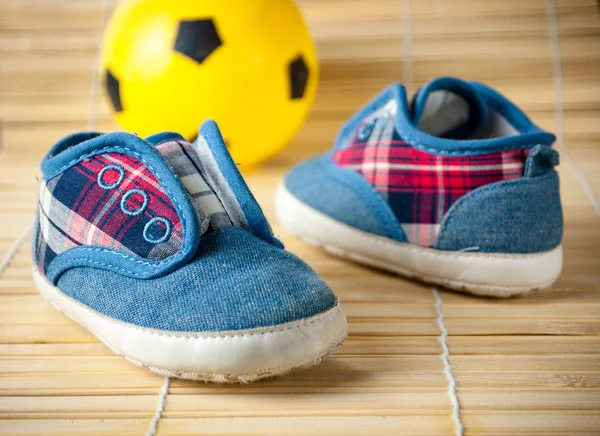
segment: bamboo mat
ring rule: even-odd
[[[594,209],[600,194],[600,14],[594,0],[502,0],[301,0],[300,4],[317,43],[322,65],[321,87],[309,120],[285,152],[246,177],[286,246],[310,263],[338,293],[349,318],[350,336],[346,344],[319,366],[287,377],[244,386],[223,386],[171,380],[157,434],[298,435],[449,435],[457,433],[442,357],[441,328],[447,328],[452,373],[456,380],[461,422],[467,435],[600,435],[600,211]],[[412,90],[437,75],[456,75],[488,82],[522,106],[539,125],[564,137],[560,170],[565,219],[565,269],[559,281],[550,291],[519,299],[493,301],[440,290],[441,303],[436,311],[436,293],[430,287],[338,260],[285,234],[277,225],[272,212],[273,191],[285,170],[299,160],[328,148],[343,121],[390,81],[405,81]],[[149,429],[165,379],[133,366],[113,354],[86,331],[43,302],[32,284],[29,241],[15,245],[33,220],[39,160],[51,144],[64,134],[88,128],[113,130],[106,102],[97,86],[96,62],[102,25],[116,1],[112,0],[0,0],[0,255],[16,254],[0,278],[0,435],[142,435]]]

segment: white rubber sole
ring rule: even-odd
[[[284,229],[313,245],[322,247],[330,253],[356,262],[449,288],[484,296],[507,297],[525,294],[551,286],[557,279],[562,269],[562,246],[546,252],[531,254],[507,254],[442,251],[399,242],[362,231],[338,221],[312,208],[295,197],[282,184],[278,189],[275,204],[276,215]]]
[[[173,332],[144,328],[119,321],[101,314],[67,296],[49,282],[35,269],[32,275],[41,295],[62,312],[89,330],[112,350],[136,365],[145,367],[162,375],[215,382],[251,382],[262,378],[284,374],[292,370],[315,365],[343,342],[347,335],[347,321],[339,303],[327,311],[309,318],[275,326],[235,331],[194,333]]]

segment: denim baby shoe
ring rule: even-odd
[[[59,141],[43,160],[34,249],[34,279],[42,295],[57,308],[88,329],[115,352],[134,363],[164,375],[220,382],[247,382],[316,364],[346,338],[347,330],[346,318],[334,294],[322,279],[297,257],[285,251],[273,234],[261,210],[230,157],[215,122],[207,121],[201,128],[196,150],[178,134],[163,133],[144,139],[125,133],[79,133]]]
[[[277,194],[276,212],[284,228],[311,243],[342,257],[432,283],[476,294],[503,297],[525,293],[550,286],[559,276],[562,266],[562,213],[557,172],[558,154],[551,147],[556,137],[539,129],[515,105],[485,85],[452,78],[438,78],[423,86],[409,104],[404,86],[395,83],[361,110],[343,127],[332,150],[297,166],[287,175]]]

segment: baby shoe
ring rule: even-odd
[[[534,125],[521,110],[497,92],[480,83],[442,77],[423,85],[409,104],[402,84],[393,84],[350,119],[342,129],[331,151],[298,165],[288,173],[278,191],[276,202],[277,217],[286,230],[332,253],[355,261],[431,283],[476,294],[503,297],[525,293],[550,286],[559,276],[562,266],[562,213],[557,172],[558,154],[551,147],[556,138]]]
[[[59,141],[43,160],[34,249],[34,279],[42,295],[72,319],[84,326],[114,351],[134,363],[164,375],[220,382],[247,382],[316,364],[345,339],[347,332],[346,318],[335,296],[323,280],[302,261],[284,249],[281,243],[275,238],[261,210],[230,157],[215,122],[204,122],[195,148],[176,133],[163,133],[144,139],[125,133],[78,133]]]

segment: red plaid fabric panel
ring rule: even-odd
[[[107,153],[89,158],[68,169],[55,178],[41,184],[39,202],[40,230],[38,240],[38,261],[44,269],[57,254],[80,245],[93,245],[105,247],[153,260],[165,259],[180,250],[183,244],[182,223],[171,200],[154,175],[136,158],[121,153]]]
[[[365,121],[359,128],[359,133],[350,138],[347,146],[334,154],[333,159],[338,165],[357,171],[381,193],[387,200],[398,219],[409,241],[416,244],[429,247],[434,245],[441,221],[451,206],[464,195],[479,187],[492,183],[522,177],[528,150],[511,150],[483,155],[454,157],[433,155],[411,147],[399,136],[394,127],[392,117],[383,117],[379,121],[379,126],[372,127],[373,118]],[[365,125],[371,130],[364,135]]]

